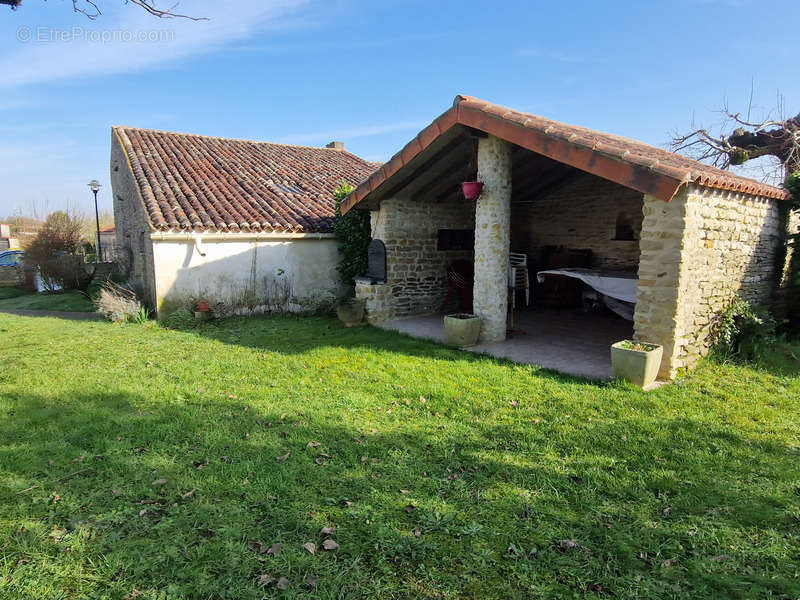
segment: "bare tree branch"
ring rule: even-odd
[[[130,3],[140,7],[150,14],[159,18],[182,18],[195,21],[210,20],[206,17],[197,17],[185,14],[175,12],[180,2],[176,2],[169,9],[160,9],[156,7],[155,0],[124,0],[125,4]],[[72,0],[73,10],[78,13],[85,15],[89,19],[93,20],[102,14],[97,2],[94,0]],[[9,5],[14,11],[22,4],[22,0],[0,0],[0,5]]]
[[[705,128],[692,126],[692,130],[687,134],[673,133],[670,146],[673,151],[682,152],[696,159],[724,169],[734,166],[743,165],[749,161],[766,156],[775,157],[786,172],[800,171],[800,114],[790,118],[776,117],[768,113],[762,121],[752,121],[752,90],[746,118],[741,113],[731,111],[725,101],[719,113],[724,117],[719,135],[713,135]],[[783,99],[778,99],[778,113],[783,113]]]
[[[127,0],[125,1],[139,6],[154,16],[161,18],[184,18],[196,21],[209,20],[207,17],[194,17],[189,15],[176,13],[174,11],[178,6],[180,2],[176,2],[173,6],[166,10],[157,9],[152,2],[145,0]]]

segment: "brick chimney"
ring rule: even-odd
[[[344,142],[340,141],[333,141],[327,144],[326,143],[326,148],[334,149],[339,150],[344,150],[345,147]]]

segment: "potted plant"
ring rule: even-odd
[[[196,320],[206,320],[210,319],[211,315],[210,305],[209,305],[208,301],[201,300],[196,302],[195,307],[194,315]]]
[[[462,192],[467,200],[477,200],[481,193],[484,185],[483,182],[477,181],[466,181],[461,184],[462,188]]]
[[[651,387],[655,381],[661,364],[663,349],[662,345],[628,340],[624,340],[611,345],[612,370],[614,377],[622,378],[644,389]]]
[[[444,316],[444,330],[446,343],[453,346],[464,347],[472,346],[476,344],[480,334],[482,321],[478,316],[468,313],[457,313]]]
[[[356,298],[349,298],[338,305],[336,309],[337,315],[346,327],[351,327],[361,323],[364,316],[366,299]]]

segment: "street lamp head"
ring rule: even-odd
[[[100,189],[101,185],[97,180],[91,180],[88,185],[89,188],[90,186],[91,191],[96,193]]]

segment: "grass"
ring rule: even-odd
[[[0,315],[5,368],[0,373],[0,598],[136,598],[145,600],[191,598],[795,598],[800,596],[800,438],[797,348],[780,352],[777,368],[706,364],[674,384],[646,394],[619,383],[598,384],[478,356],[367,327],[346,329],[328,318],[233,319],[188,330]],[[324,539],[335,539],[338,550],[321,550]],[[314,555],[301,546],[310,541],[318,547]],[[321,535],[322,527],[337,527],[333,535]],[[275,543],[283,544],[276,555],[266,551]]]
[[[91,300],[84,295],[77,291],[32,293],[14,288],[0,288],[0,310],[7,309],[17,309],[47,311],[80,312],[91,312],[95,310]],[[90,295],[97,290],[90,287]]]

